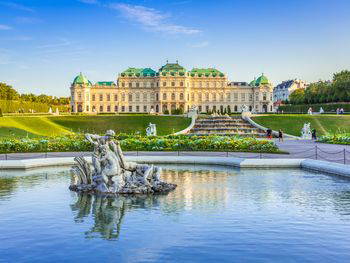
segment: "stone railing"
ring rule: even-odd
[[[252,113],[250,112],[242,112],[242,119],[248,122],[253,126],[266,132],[268,128],[265,127],[255,122],[251,119]],[[300,137],[284,133],[283,132],[284,137],[288,138],[297,139],[301,139]],[[274,131],[273,129],[272,134],[274,137],[278,137],[279,133],[278,131]]]
[[[173,134],[171,135],[178,135],[185,134],[189,133],[192,128],[194,127],[196,120],[198,116],[196,112],[187,112],[189,113],[185,114],[186,117],[190,117],[191,119],[191,121],[190,125],[186,128],[180,131]]]

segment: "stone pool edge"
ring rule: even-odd
[[[215,165],[231,166],[241,168],[299,168],[337,175],[350,177],[350,166],[346,165],[322,161],[307,159],[250,159],[227,157],[177,156],[127,156],[126,160],[142,163],[167,164],[182,164]],[[0,161],[0,170],[22,170],[58,166],[68,166],[74,164],[74,157],[60,157],[58,158],[28,159],[22,160],[4,160]],[[90,161],[91,161],[91,157],[85,157]]]

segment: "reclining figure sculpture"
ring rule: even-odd
[[[85,136],[88,141],[94,145],[94,150],[92,156],[92,163],[93,169],[84,157],[80,156],[75,158],[76,163],[72,168],[73,179],[69,189],[78,192],[84,192],[108,194],[142,194],[165,193],[175,189],[177,185],[165,182],[160,179],[161,168],[152,165],[144,164],[139,164],[132,162],[127,162],[122,152],[119,142],[113,139],[114,131],[108,130],[105,136],[101,136],[92,134],[86,134]]]

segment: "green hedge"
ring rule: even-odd
[[[183,135],[175,136],[151,137],[135,135],[118,135],[117,137],[120,142],[121,148],[125,151],[221,151],[244,152],[254,152],[281,153],[273,142],[265,140],[260,140],[252,138],[244,138],[228,136],[194,136],[192,137]],[[6,139],[0,140],[0,153],[27,152],[55,152],[78,151],[92,151],[92,145],[85,139],[83,135],[68,135],[63,137],[58,137],[47,139]]]
[[[337,108],[343,108],[345,112],[350,112],[350,103],[326,103],[324,104],[313,104],[293,105],[288,105],[280,106],[279,105],[278,110],[283,110],[284,113],[307,113],[307,112],[310,107],[312,108],[314,112],[319,112],[321,106],[325,112],[333,112],[335,113]]]
[[[46,113],[48,112],[50,107],[52,108],[53,112],[58,108],[60,112],[67,112],[69,108],[69,106],[65,105],[50,105],[43,103],[32,102],[26,101],[3,100],[2,100],[0,100],[0,107],[2,111],[2,113],[13,113],[21,111],[28,112],[30,111],[28,110],[33,110],[38,113]]]

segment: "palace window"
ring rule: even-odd
[[[202,87],[202,82],[199,82],[199,87]]]
[[[175,82],[171,82],[171,86],[174,87],[175,86]]]
[[[216,101],[216,93],[213,93],[212,95],[213,101]]]
[[[224,99],[224,94],[222,93],[220,93],[220,101],[223,101]]]
[[[136,112],[139,112],[140,110],[140,106],[138,104],[136,107]]]
[[[103,94],[100,94],[99,96],[99,100],[102,101],[103,101]]]
[[[252,101],[253,99],[253,94],[249,94],[249,101]]]
[[[171,96],[171,100],[175,100],[175,93],[172,93]]]
[[[180,93],[180,100],[183,100],[184,98],[184,94],[182,93]]]
[[[80,92],[78,94],[78,100],[80,101],[82,98],[82,96]]]
[[[202,99],[202,93],[199,93],[198,95],[198,99],[201,103]]]
[[[107,112],[110,112],[111,110],[111,106],[109,104],[107,107]]]
[[[210,83],[208,82],[206,82],[206,87],[209,87],[210,85]]]
[[[245,97],[245,93],[241,93],[241,100],[244,101],[245,101],[246,95]]]
[[[226,93],[226,99],[229,103],[231,99],[230,93]]]
[[[166,100],[167,98],[167,94],[165,93],[163,93],[163,100]]]
[[[103,112],[103,107],[104,106],[100,105],[99,110],[101,112]]]
[[[236,104],[234,107],[234,112],[238,112],[238,108]]]
[[[136,93],[136,102],[139,102],[140,100],[140,94],[138,93]]]
[[[89,106],[87,104],[86,109],[87,113],[89,110]]]
[[[129,112],[132,112],[132,106],[129,106]]]
[[[114,107],[114,111],[117,112],[118,112],[118,106],[116,104]]]
[[[125,101],[125,93],[122,93],[122,101]]]
[[[206,93],[206,101],[209,101],[209,93]]]
[[[96,110],[95,106],[92,106],[92,112],[95,112]]]
[[[257,91],[256,96],[256,101],[259,101],[259,93]]]
[[[192,91],[191,96],[191,100],[192,102],[195,101],[195,95]]]
[[[116,94],[114,94],[114,101],[118,101],[118,95]]]
[[[125,112],[125,106],[122,106],[122,112]]]
[[[238,101],[238,93],[234,93],[234,101]]]
[[[184,85],[184,83],[182,82],[180,82],[180,86],[183,87]]]
[[[139,88],[140,86],[139,82],[136,82],[136,88]]]
[[[95,101],[95,94],[93,94],[92,97],[92,101]]]
[[[130,92],[128,95],[128,101],[131,102],[132,102],[132,94]]]
[[[121,84],[122,87],[125,87],[125,83],[123,81]]]
[[[132,83],[130,81],[128,84],[129,88],[133,87],[132,86]]]
[[[147,101],[147,93],[144,93],[143,96],[143,101]]]
[[[201,112],[202,112],[202,106],[200,106],[202,105],[198,106],[198,111]]]
[[[107,94],[107,101],[110,101],[110,94]]]
[[[166,86],[166,82],[163,82],[163,86],[165,87]]]
[[[214,104],[213,109],[213,111],[217,112],[216,111],[216,106]]]
[[[209,111],[209,107],[210,106],[206,105],[206,110],[207,114]]]
[[[143,107],[143,111],[146,112],[147,112],[147,106],[145,104]]]
[[[154,87],[154,83],[152,81],[150,86],[151,86],[152,89]]]
[[[159,99],[159,95],[160,94],[156,93],[156,101],[160,100]]]
[[[265,93],[263,93],[263,100],[266,101],[267,99],[267,94]]]

